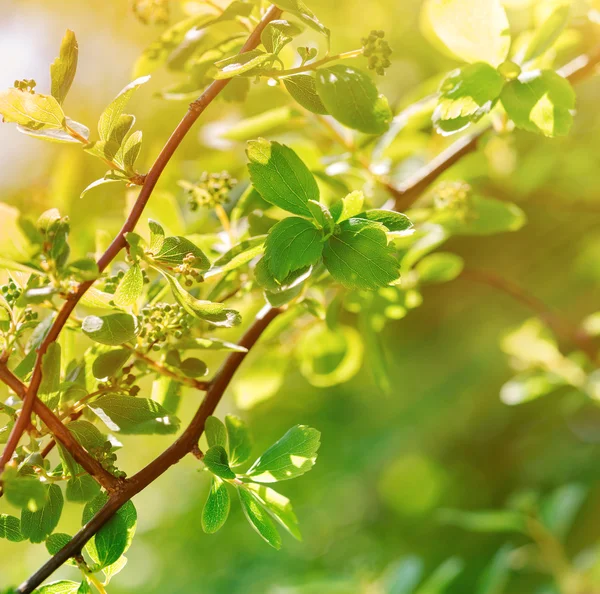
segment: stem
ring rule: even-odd
[[[149,199],[162,173],[175,151],[198,118],[232,79],[225,79],[212,82],[200,97],[190,105],[189,109],[168,140],[145,178],[137,199],[121,230],[97,262],[99,272],[103,271],[126,245],[126,234],[133,231],[142,214]],[[87,281],[78,285],[76,292],[67,298],[48,333],[39,348],[30,384],[23,398],[23,405],[21,413],[10,434],[0,460],[0,475],[12,456],[30,421],[32,411],[37,400],[37,394],[42,378],[42,360],[50,344],[56,340],[79,301],[95,281]],[[281,15],[281,9],[271,6],[255,29],[248,38],[239,53],[244,53],[257,47],[260,42],[260,36],[267,24]]]
[[[330,62],[358,57],[363,55],[363,48],[345,52],[331,56],[327,56],[317,61],[294,68],[286,70],[273,70],[261,72],[261,76],[272,78],[277,78],[313,71]]]

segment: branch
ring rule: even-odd
[[[36,398],[33,404],[33,410],[40,418],[60,443],[68,450],[75,460],[79,464],[103,487],[110,492],[117,490],[122,481],[111,474],[81,446],[57,415],[52,412],[46,405]],[[9,386],[19,397],[24,398],[27,392],[27,387],[4,364],[0,364],[0,380]]]
[[[230,79],[213,81],[199,98],[193,102],[165,145],[145,178],[141,190],[123,227],[97,263],[100,273],[105,269],[126,245],[126,234],[133,231],[141,216],[159,178],[177,148],[198,118],[230,81]],[[32,412],[42,378],[42,360],[50,344],[56,340],[79,301],[95,281],[87,281],[78,285],[78,290],[65,301],[46,337],[39,348],[29,387],[23,399],[23,407],[8,439],[0,460],[0,475],[12,456],[24,432],[29,425]],[[259,46],[261,33],[269,22],[279,17],[283,11],[272,5],[248,38],[239,53],[244,53]]]
[[[247,348],[246,352],[234,352],[229,355],[215,377],[202,403],[187,428],[177,440],[158,457],[136,474],[124,482],[121,490],[112,494],[103,508],[55,555],[32,576],[17,589],[20,594],[29,594],[70,558],[80,553],[83,547],[110,519],[121,506],[150,484],[187,454],[193,451],[203,433],[206,420],[215,410],[236,371],[272,320],[281,313],[282,309],[274,308],[268,310],[262,317],[258,317],[239,342],[239,346]]]
[[[460,138],[418,171],[406,181],[397,187],[389,181],[382,181],[382,184],[395,199],[395,210],[404,211],[414,204],[427,188],[441,175],[465,156],[475,151],[482,136],[490,130],[493,126],[487,126],[480,130]],[[600,63],[600,45],[588,54],[579,56],[561,68],[558,72],[573,84],[580,82],[595,74]]]

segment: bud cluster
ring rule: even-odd
[[[196,258],[191,252],[184,257],[182,264],[181,264],[174,268],[175,272],[183,276],[185,286],[191,287],[196,282],[203,282],[203,275],[195,268]]]
[[[103,292],[111,294],[115,294],[118,286],[125,274],[125,270],[120,270],[115,274],[107,277],[103,279],[103,284],[102,288]],[[150,281],[146,271],[142,269],[142,273],[143,279],[144,284],[148,284]]]
[[[375,71],[380,75],[385,75],[385,69],[391,65],[390,58],[392,51],[388,43],[384,39],[385,33],[381,30],[372,30],[369,35],[361,40],[363,44],[363,56],[368,59],[368,68]]]
[[[461,219],[466,220],[471,209],[471,186],[465,182],[461,181],[449,181],[445,182],[441,182],[435,189],[433,198],[435,210],[451,212]]]
[[[180,339],[189,330],[191,323],[191,318],[181,306],[175,304],[161,303],[149,305],[141,310],[140,320],[141,330],[139,336],[142,342],[142,346],[159,352],[171,334],[176,339]]]
[[[89,448],[90,455],[100,463],[104,468],[106,470],[118,478],[125,478],[126,473],[118,469],[115,464],[117,459],[117,455],[113,450],[113,444],[108,440],[106,440],[103,445],[93,448]]]
[[[37,83],[34,79],[25,79],[21,80],[14,80],[14,87],[22,91],[27,92],[33,94],[35,93],[34,89]]]
[[[130,373],[131,369],[131,366],[123,369],[122,376],[118,378],[114,377],[109,378],[107,382],[98,382],[98,389],[108,391],[114,390],[116,392],[129,394],[131,396],[135,396],[140,392],[140,387],[134,384],[136,380],[136,376]]]
[[[188,203],[191,210],[195,211],[202,207],[213,207],[225,202],[229,193],[235,186],[238,182],[226,170],[219,173],[213,173],[203,172],[198,182],[194,184],[184,181],[180,181],[179,185],[185,189],[188,195]]]
[[[12,308],[22,294],[21,288],[17,286],[15,282],[11,279],[9,279],[8,283],[0,286],[0,291],[7,302]]]
[[[132,8],[135,15],[143,24],[161,25],[169,22],[170,13],[169,0],[134,0]]]

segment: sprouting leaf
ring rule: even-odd
[[[21,531],[24,537],[28,539],[33,543],[38,543],[44,541],[53,531],[57,525],[61,515],[64,501],[61,489],[58,485],[52,484],[47,487],[47,499],[44,505],[40,508],[33,512],[27,509],[23,509],[21,515]]]
[[[434,253],[425,257],[419,262],[415,268],[418,274],[421,283],[439,283],[448,282],[458,277],[462,271],[464,266],[464,261],[460,256],[450,253]]]
[[[265,261],[275,279],[279,281],[285,280],[292,271],[311,265],[317,262],[321,256],[323,249],[322,234],[312,222],[298,217],[288,217],[276,224],[271,230],[265,243]]]
[[[302,32],[301,28],[286,20],[280,19],[269,22],[261,34],[261,41],[267,51],[272,54],[278,54],[287,44],[291,42],[294,37]]]
[[[306,6],[302,0],[278,0],[273,3],[283,10],[296,16],[310,27],[329,38],[330,34],[330,30],[323,25],[312,11]]]
[[[217,80],[227,79],[241,75],[252,76],[259,71],[261,66],[265,66],[273,62],[276,57],[274,54],[266,53],[259,49],[254,49],[243,53],[240,53],[220,61],[216,62],[214,66],[218,69],[213,78]]]
[[[204,456],[203,461],[210,472],[223,479],[232,479],[236,478],[236,474],[231,470],[227,452],[223,446],[219,445],[214,445],[208,449]]]
[[[311,213],[308,207],[308,200],[319,201],[319,189],[313,176],[306,166],[293,150],[276,142],[270,142],[264,139],[259,139],[248,143],[247,154],[249,161],[248,167],[252,183],[263,199],[270,203],[294,214],[306,217],[311,217]]]
[[[159,253],[163,245],[165,238],[165,232],[162,226],[156,221],[149,219],[148,223],[150,231],[150,251],[153,253]]]
[[[183,308],[188,313],[193,316],[208,322],[216,326],[225,327],[231,327],[241,323],[241,316],[236,310],[230,309],[223,304],[194,298],[189,292],[185,291],[174,277],[161,270],[161,272],[168,281],[175,299]]]
[[[189,265],[202,272],[207,271],[210,267],[210,263],[204,252],[188,239],[181,236],[165,237],[160,248],[153,258],[156,262],[173,266],[177,266],[183,264],[185,258],[190,255],[193,257]]]
[[[120,151],[117,156],[121,160],[126,171],[133,172],[133,167],[139,155],[141,148],[143,135],[142,131],[136,131],[128,137],[122,146]]]
[[[452,134],[465,128],[472,122],[476,122],[493,108],[501,92],[505,82],[503,78],[497,70],[485,62],[478,62],[453,71],[440,84],[440,98],[432,116],[433,121],[440,134]]]
[[[87,186],[81,193],[79,198],[83,198],[90,190],[105,184],[119,182],[123,182],[124,180],[112,177],[105,175],[104,177],[94,181]]]
[[[127,271],[121,280],[114,295],[114,301],[117,306],[124,308],[134,305],[142,293],[144,282],[142,270],[139,264],[135,262]]]
[[[335,222],[331,213],[327,207],[321,203],[310,199],[308,206],[314,219],[318,226],[322,229],[326,236],[330,235],[334,232],[335,226]]]
[[[5,514],[0,514],[0,538],[5,538],[12,542],[19,542],[25,539],[21,532],[20,520],[13,516]]]
[[[407,216],[401,213],[393,211],[378,209],[373,209],[357,214],[355,218],[362,219],[382,224],[390,233],[399,232],[403,232],[412,228],[413,224]]]
[[[357,215],[362,212],[364,201],[364,194],[360,191],[353,191],[340,200],[333,204],[331,208],[331,213],[336,223],[339,223]]]
[[[74,79],[77,67],[78,57],[78,44],[74,32],[68,29],[62,39],[59,56],[55,59],[50,68],[51,76],[51,95],[62,105]]]
[[[324,115],[329,113],[327,109],[323,104],[317,92],[316,81],[314,75],[304,74],[298,74],[282,78],[287,90],[294,99],[303,107],[313,113]]]
[[[291,429],[262,455],[257,459],[247,473],[255,482],[264,483],[270,483],[295,478],[309,471],[315,463],[320,443],[320,432],[305,425],[297,425]]]
[[[205,428],[205,433],[209,447],[209,448],[217,445],[225,448],[227,445],[227,431],[225,426],[216,416],[210,416],[206,419]]]
[[[379,224],[356,218],[351,218],[341,224],[339,234],[334,234],[326,243],[323,252],[323,256],[326,267],[334,279],[348,288],[359,288],[373,290],[387,285],[399,277],[399,266],[392,249],[387,245],[387,237]]]
[[[230,499],[226,484],[217,476],[214,476],[212,481],[210,490],[202,514],[202,527],[205,533],[210,534],[217,532],[225,523],[229,514],[230,508]]]
[[[65,121],[65,115],[59,103],[54,97],[30,92],[14,88],[10,88],[4,91],[0,91],[0,114],[5,122],[13,122],[32,130],[60,129],[64,127]]]
[[[67,580],[61,580],[49,583],[42,586],[36,590],[36,594],[79,594],[81,583]]]
[[[501,101],[508,115],[513,121],[517,127],[549,137],[566,135],[569,131],[573,120],[572,112],[575,107],[576,99],[575,92],[567,80],[552,70],[543,70],[525,73],[515,80],[508,82],[504,87],[501,94]]]
[[[281,547],[281,538],[274,523],[256,495],[252,492],[246,489],[244,485],[238,488],[238,492],[243,511],[249,523],[264,540],[278,551]]]
[[[228,272],[244,265],[263,253],[264,247],[265,235],[259,235],[244,241],[236,245],[214,262],[213,268],[209,274],[223,273]]]
[[[175,433],[179,427],[179,419],[169,413],[163,406],[151,399],[129,396],[106,394],[92,401],[88,406],[105,424],[111,431],[120,432],[124,434],[168,434]]]
[[[267,510],[292,536],[298,540],[303,540],[298,525],[298,521],[289,499],[269,487],[250,483],[245,486],[258,498],[260,502]]]
[[[421,23],[425,34],[437,45],[444,45],[452,56],[467,62],[486,62],[496,67],[506,59],[511,42],[508,18],[501,0],[427,0],[423,7]]]
[[[91,339],[99,343],[111,346],[115,346],[123,344],[132,340],[136,337],[139,329],[137,317],[124,313],[115,313],[100,317],[98,316],[88,316],[83,320],[82,327],[82,331]]]
[[[229,444],[229,450],[230,464],[234,467],[244,463],[249,459],[251,453],[252,443],[249,430],[245,422],[236,416],[230,415],[226,415],[225,420]]]
[[[118,123],[125,107],[133,94],[140,86],[149,80],[150,76],[143,76],[133,81],[123,88],[117,96],[106,108],[101,115],[98,124],[98,129],[101,140],[108,141],[114,128]]]
[[[316,85],[319,96],[328,112],[338,121],[348,127],[369,134],[382,134],[387,130],[392,119],[392,114],[386,98],[380,94],[369,76],[362,71],[345,65],[339,64],[334,66],[317,70],[316,74],[317,78]]]

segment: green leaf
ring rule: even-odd
[[[5,514],[0,514],[0,538],[5,538],[12,542],[19,542],[25,539],[21,532],[20,520],[13,516]]]
[[[51,95],[62,105],[74,79],[77,67],[78,57],[78,44],[74,32],[68,29],[62,39],[59,56],[55,59],[50,68],[51,76]]]
[[[248,143],[247,154],[249,161],[248,167],[252,183],[263,199],[270,203],[294,214],[306,217],[312,217],[308,205],[309,200],[319,201],[319,189],[313,176],[306,166],[292,149],[276,142],[270,142],[264,139],[259,139]]]
[[[464,268],[464,261],[460,256],[450,253],[436,253],[427,256],[420,261],[415,268],[418,274],[421,283],[439,283],[448,282],[458,277]]]
[[[538,57],[551,47],[558,38],[565,28],[569,21],[571,10],[570,2],[558,3],[555,2],[556,5],[551,13],[541,26],[536,27],[530,40],[526,47],[522,56],[519,56],[519,63],[525,63]]]
[[[274,54],[278,54],[287,44],[291,42],[293,38],[301,33],[302,29],[286,20],[273,20],[264,28],[261,34],[261,42],[269,53]]]
[[[124,434],[173,434],[179,429],[179,418],[169,415],[167,410],[158,403],[150,399],[119,395],[102,395],[87,406],[106,424],[111,431],[120,432]]]
[[[314,75],[306,74],[298,74],[282,78],[284,84],[287,90],[293,98],[304,108],[313,113],[323,115],[328,115],[328,111],[321,100],[317,92],[316,81]]]
[[[184,237],[178,236],[166,237],[163,242],[159,251],[152,258],[157,262],[173,266],[177,266],[183,264],[185,257],[191,254],[194,258],[191,262],[192,267],[202,272],[207,271],[210,267],[210,262],[202,250],[189,240]]]
[[[302,537],[298,525],[298,521],[289,499],[271,488],[264,485],[251,484],[247,484],[246,487],[257,497],[260,502],[275,519],[295,538],[301,541]]]
[[[324,232],[328,236],[332,234],[335,228],[335,222],[332,215],[324,204],[311,200],[308,203],[309,208],[313,217],[317,224]]]
[[[210,448],[214,446],[220,446],[224,448],[227,446],[227,431],[225,426],[216,416],[210,416],[206,419],[205,428],[205,433],[209,447]]]
[[[73,537],[69,535],[64,533],[54,533],[49,536],[45,543],[47,549],[49,553],[53,556],[56,554],[70,542]]]
[[[273,62],[276,57],[274,54],[266,53],[259,49],[255,49],[218,61],[214,65],[218,70],[213,77],[215,80],[229,79],[235,76],[242,75],[252,76],[261,70],[259,67],[268,65]]]
[[[225,420],[229,442],[229,453],[230,463],[233,467],[241,465],[249,459],[252,448],[252,442],[249,430],[245,422],[233,415],[226,415]]]
[[[65,115],[58,101],[53,96],[32,93],[14,88],[0,91],[0,114],[5,122],[13,122],[32,130],[61,129],[65,122]]]
[[[145,76],[136,79],[123,88],[117,96],[106,108],[101,115],[98,124],[98,130],[101,140],[108,141],[111,137],[113,130],[117,125],[123,112],[125,107],[133,94],[140,86],[149,80],[150,76]]]
[[[575,107],[576,99],[575,92],[567,80],[552,70],[543,70],[525,73],[518,79],[508,82],[501,93],[501,101],[508,115],[517,127],[549,137],[566,135],[569,131],[573,120],[572,112]]]
[[[420,586],[413,594],[445,594],[450,586],[456,579],[463,570],[464,566],[463,562],[458,557],[451,557],[438,566],[435,570]]]
[[[299,18],[304,23],[318,32],[324,35],[329,39],[330,34],[330,30],[323,25],[312,11],[306,6],[302,0],[278,0],[273,3],[283,10],[292,14]]]
[[[88,421],[82,420],[76,420],[69,423],[68,428],[69,430],[83,447],[88,450],[101,447],[105,444],[106,438],[97,427]]]
[[[288,217],[275,225],[271,230],[265,243],[265,261],[276,280],[283,281],[293,271],[314,264],[320,259],[323,249],[322,234],[312,222],[298,217]]]
[[[133,167],[138,157],[141,150],[143,134],[142,131],[136,131],[129,136],[122,146],[117,156],[121,160],[125,170],[133,173]]]
[[[255,482],[264,483],[270,483],[295,478],[309,471],[315,463],[320,443],[320,432],[305,425],[297,425],[291,429],[262,455],[257,459],[247,473]]]
[[[124,313],[114,313],[102,317],[94,316],[88,316],[83,320],[82,327],[82,331],[91,339],[99,343],[111,346],[117,346],[133,340],[136,336],[139,330],[137,317]]]
[[[208,368],[205,362],[197,358],[190,357],[185,359],[180,363],[179,368],[187,377],[195,378],[205,376],[208,372]]]
[[[131,352],[126,349],[112,349],[112,350],[102,353],[95,359],[92,365],[92,372],[94,377],[98,379],[103,379],[115,375],[124,365],[131,356]]]
[[[387,285],[399,277],[399,266],[392,249],[388,247],[386,234],[378,224],[355,218],[351,218],[341,224],[339,234],[335,234],[326,242],[323,252],[325,265],[333,278],[348,288],[359,288],[373,290]]]
[[[336,223],[339,223],[357,215],[362,212],[364,201],[364,194],[360,191],[353,191],[340,200],[333,204],[331,208],[331,213]]]
[[[225,523],[229,514],[230,508],[230,497],[225,483],[215,475],[212,480],[211,487],[202,514],[202,527],[205,533],[212,534],[218,531]]]
[[[195,299],[191,294],[184,290],[176,279],[164,271],[159,270],[168,281],[175,299],[183,308],[186,312],[195,317],[220,327],[231,327],[241,323],[241,316],[236,310],[228,309],[224,304]]]
[[[486,62],[495,67],[504,61],[508,54],[511,42],[508,18],[500,0],[427,0],[423,6],[421,23],[425,34],[436,44],[443,44],[452,56],[466,62]]]
[[[44,541],[53,531],[57,525],[61,515],[64,501],[61,489],[58,485],[50,484],[47,490],[48,495],[47,500],[43,507],[34,512],[27,509],[23,509],[21,515],[21,531],[24,537],[28,539],[33,543],[38,543]]]
[[[161,251],[163,244],[165,240],[165,232],[162,226],[156,221],[152,219],[148,219],[148,223],[150,231],[150,251],[155,254],[159,253]]]
[[[452,71],[442,82],[439,89],[440,97],[432,116],[433,122],[440,134],[451,134],[464,129],[472,122],[476,122],[493,108],[504,86],[505,80],[496,69],[484,62],[477,62]]]
[[[589,490],[587,487],[581,484],[569,484],[559,487],[542,501],[540,512],[540,516],[543,523],[557,538],[564,540],[567,536],[570,529],[588,494]]]
[[[54,409],[58,404],[60,396],[61,370],[61,347],[57,342],[53,342],[48,346],[47,350],[42,359],[42,378],[39,389],[40,398],[49,408]]]
[[[325,107],[332,116],[341,123],[350,128],[358,130],[367,134],[382,134],[387,130],[392,119],[392,114],[386,98],[380,94],[369,76],[362,71],[348,66],[339,64],[334,66],[317,70],[317,91]]]
[[[105,176],[105,177],[98,179],[88,185],[80,194],[80,198],[82,198],[91,190],[95,188],[105,184],[119,182],[123,182],[124,180],[114,178]]]
[[[451,510],[449,509],[442,512],[441,518],[444,523],[451,524],[470,531],[475,532],[493,533],[498,532],[518,532],[527,534],[526,519],[522,513],[511,510],[496,510],[467,512],[458,510]]]
[[[12,468],[7,468],[3,474],[3,489],[7,501],[16,507],[33,511],[41,509],[45,504],[47,500],[47,490],[45,486],[37,477],[29,476],[24,476],[17,474],[16,470]]]
[[[59,580],[42,586],[36,590],[36,594],[79,594],[80,582],[76,582],[65,580]]]
[[[204,456],[203,461],[210,472],[219,477],[225,479],[232,479],[236,478],[236,474],[231,470],[227,453],[224,447],[219,445],[214,445],[208,449]]]
[[[245,488],[245,486],[238,487],[238,492],[243,511],[249,523],[264,540],[278,551],[281,547],[281,538],[275,525],[255,494]]]
[[[407,216],[398,212],[379,209],[373,209],[358,214],[355,218],[362,219],[382,224],[390,232],[402,232],[410,229],[414,226]]]
[[[117,306],[124,308],[129,307],[134,305],[142,293],[144,284],[143,275],[140,265],[136,263],[127,270],[120,282],[115,293],[114,301]]]
[[[86,502],[92,499],[98,495],[100,491],[100,486],[91,475],[84,474],[80,476],[74,476],[67,481],[66,492],[66,496],[67,500],[80,503]]]
[[[244,241],[236,245],[214,262],[213,269],[211,269],[210,274],[225,273],[244,265],[263,253],[265,237],[265,235],[260,235]]]

